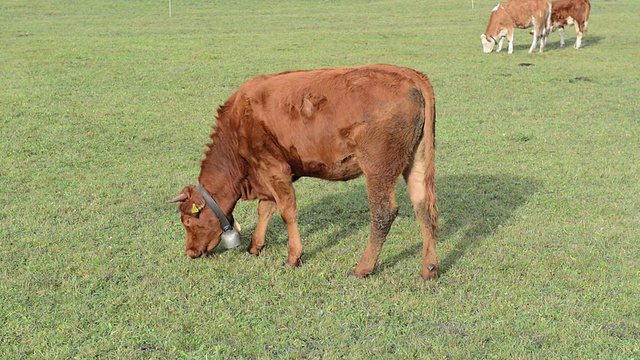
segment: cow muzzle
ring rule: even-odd
[[[188,257],[192,259],[198,258],[204,255],[204,252],[199,250],[191,249],[187,249],[187,251],[186,252]]]
[[[489,40],[485,34],[482,34],[480,37],[483,48],[483,52],[489,54],[487,53],[491,53],[494,47],[497,42],[495,38],[492,36],[489,37]]]

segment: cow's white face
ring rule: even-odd
[[[485,53],[489,53],[494,49],[495,45],[495,41],[492,39],[487,39],[487,35],[483,34],[480,36],[483,47],[484,54]]]

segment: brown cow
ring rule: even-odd
[[[568,26],[575,25],[577,36],[574,46],[575,49],[580,49],[583,33],[587,30],[590,11],[591,6],[589,0],[559,0],[552,3],[552,15],[551,19],[553,30],[557,29],[560,37],[560,46],[564,47],[565,43],[564,38],[564,26]]]
[[[513,49],[513,33],[515,28],[527,29],[533,26],[534,35],[532,44],[528,53],[532,53],[535,49],[538,41],[540,41],[540,52],[543,52],[547,37],[551,29],[551,4],[549,0],[508,0],[508,1],[498,4],[492,11],[488,25],[485,33],[480,35],[484,53],[490,53],[498,42],[499,44],[496,53],[501,51],[504,38],[506,36],[509,42],[508,53],[512,55]]]
[[[233,225],[232,214],[237,201],[257,199],[259,220],[247,251],[257,256],[264,246],[268,221],[278,209],[289,233],[287,265],[298,266],[303,253],[297,222],[298,210],[292,182],[303,176],[332,180],[349,180],[365,174],[371,214],[370,238],[359,263],[351,275],[360,278],[372,273],[387,235],[398,211],[394,191],[399,176],[403,175],[422,232],[423,244],[421,277],[426,280],[436,278],[438,262],[435,243],[435,234],[438,219],[434,178],[435,106],[434,92],[428,78],[420,72],[390,65],[370,65],[359,67],[287,72],[257,77],[245,83],[220,107],[198,180],[202,190],[193,185],[186,186],[178,196],[167,202],[180,202],[181,219],[187,234],[186,252],[192,259],[205,255],[221,243],[222,223],[231,233]],[[220,215],[213,214],[215,207]]]

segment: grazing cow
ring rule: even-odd
[[[568,26],[575,25],[577,37],[574,46],[575,49],[580,49],[583,34],[587,29],[590,11],[591,6],[589,0],[559,0],[552,3],[552,12],[551,21],[553,30],[557,30],[560,37],[560,46],[564,47],[565,43],[564,38],[564,26]]]
[[[513,47],[514,28],[520,28],[525,29],[533,27],[534,35],[532,44],[529,53],[534,51],[539,40],[539,51],[543,53],[546,39],[551,28],[551,4],[549,0],[508,0],[508,1],[498,4],[492,11],[488,25],[485,33],[480,36],[484,53],[490,53],[498,42],[499,44],[496,52],[501,51],[504,38],[506,36],[509,42],[508,53],[512,55]]]
[[[224,230],[233,231],[232,213],[237,201],[258,199],[258,222],[247,251],[257,256],[264,247],[268,221],[278,209],[289,234],[287,265],[298,266],[303,253],[297,222],[298,211],[293,183],[298,178],[306,176],[330,180],[350,180],[365,174],[371,216],[369,241],[359,263],[350,275],[362,278],[372,273],[387,235],[398,212],[394,191],[395,185],[400,175],[404,177],[422,235],[423,243],[421,277],[426,280],[436,278],[438,262],[435,243],[435,234],[438,219],[434,178],[435,102],[433,89],[427,77],[420,72],[390,65],[370,65],[359,67],[285,72],[273,75],[259,76],[246,82],[219,108],[209,147],[202,162],[197,186],[185,186],[177,197],[166,202],[180,202],[179,211],[187,235],[186,252],[190,258],[202,257],[219,245]]]

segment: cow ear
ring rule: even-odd
[[[205,206],[205,201],[203,197],[199,191],[198,191],[194,185],[188,185],[183,191],[188,194],[188,199],[193,203],[190,211],[194,214],[196,214],[196,209],[198,214]]]

